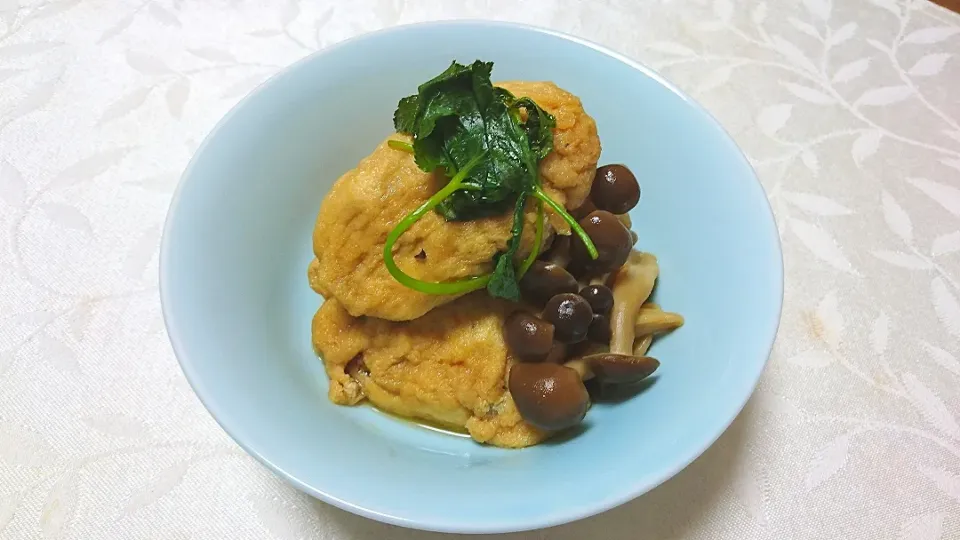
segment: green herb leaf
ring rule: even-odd
[[[394,114],[394,124],[396,132],[405,133],[412,133],[414,126],[418,105],[418,96],[414,95],[401,99]]]
[[[522,234],[524,219],[525,197],[520,196],[516,200],[510,239],[506,251],[499,253],[495,256],[495,269],[488,284],[487,289],[491,296],[504,298],[516,301],[520,299],[518,280],[513,262],[513,258],[519,247]]]
[[[418,94],[401,99],[393,118],[397,131],[413,135],[413,156],[419,168],[430,173],[441,168],[448,177],[459,179],[455,189],[442,189],[443,196],[430,205],[448,221],[465,221],[503,214],[514,204],[514,218],[507,250],[494,256],[495,268],[486,284],[490,295],[519,300],[518,280],[513,258],[519,248],[524,222],[524,205],[529,196],[538,199],[538,211],[542,212],[542,202],[561,215],[584,240],[593,257],[595,252],[589,238],[565,209],[547,196],[540,187],[538,164],[552,150],[555,119],[528,97],[515,98],[509,91],[493,86],[490,78],[493,63],[478,61],[468,66],[453,62],[443,73],[419,86]],[[439,288],[400,278],[391,270],[400,282],[424,292],[436,292]],[[421,208],[405,218],[390,235],[402,227]]]
[[[480,163],[485,154],[480,154],[472,160],[439,191],[432,196],[420,206],[402,219],[388,235],[384,247],[383,258],[388,271],[398,282],[410,288],[424,293],[440,295],[461,294],[484,288],[490,280],[491,275],[471,277],[457,281],[440,283],[423,281],[406,274],[396,263],[393,253],[393,247],[399,238],[428,212],[434,209],[440,202],[459,189],[463,189],[462,181],[471,170]]]
[[[554,117],[542,109],[529,98],[524,97],[514,101],[512,107],[525,110],[527,114],[527,119],[522,125],[526,132],[530,147],[538,161],[543,159],[549,154],[553,147],[553,138],[552,131],[556,124]]]

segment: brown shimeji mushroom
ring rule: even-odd
[[[610,273],[605,273],[594,277],[578,292],[590,305],[593,311],[593,319],[588,330],[588,338],[592,341],[605,344],[609,342],[611,337],[609,317],[614,301],[612,291],[606,284]]]
[[[582,219],[597,209],[597,208],[590,199],[588,196],[581,206],[575,209],[570,211],[571,215],[572,215],[578,220]]]
[[[538,260],[533,263],[527,272],[520,280],[519,285],[522,294],[525,299],[538,306],[542,306],[550,299],[558,294],[577,292],[579,285],[576,279],[565,268],[571,259],[569,250],[570,238],[566,236],[558,236],[555,240],[553,246],[544,260]]]
[[[540,361],[546,358],[554,347],[554,325],[540,319],[533,314],[517,311],[508,316],[504,322],[504,339],[510,351],[519,359],[525,361]]]
[[[607,280],[607,274],[602,275],[590,280],[590,284],[582,288],[579,293],[590,305],[595,314],[607,315],[613,307],[614,298],[611,289],[605,283]]]
[[[553,363],[518,363],[513,365],[509,373],[508,388],[518,411],[524,420],[535,426],[548,431],[556,431],[575,426],[583,420],[590,403],[589,395],[578,372],[565,366]]]
[[[535,362],[562,363],[567,356],[567,347],[565,343],[553,340],[556,330],[555,326],[531,313],[519,311],[513,313],[505,319],[503,330],[505,342],[511,354],[521,361],[528,362]]]
[[[557,341],[567,344],[573,344],[583,341],[586,337],[594,315],[589,303],[579,295],[572,293],[563,293],[552,297],[547,303],[542,312],[542,318],[553,324],[555,328],[554,336]]]
[[[633,239],[630,233],[617,216],[604,210],[596,210],[579,221],[580,225],[593,242],[598,254],[596,259],[591,258],[584,243],[578,238],[571,239],[571,252],[573,273],[578,275],[589,274],[599,274],[614,271],[626,262],[633,245]]]
[[[647,253],[632,252],[626,264],[618,271],[613,282],[614,303],[610,318],[611,335],[609,351],[588,355],[579,360],[579,365],[570,366],[579,369],[583,377],[594,376],[602,382],[615,383],[631,383],[644,379],[655,371],[659,366],[659,361],[651,357],[634,355],[634,342],[636,335],[637,319],[642,306],[651,293],[658,274],[658,265],[655,257]]]
[[[509,373],[508,387],[521,415],[528,422],[545,430],[558,430],[571,427],[582,421],[590,402],[583,381],[596,377],[601,383],[624,384],[637,382],[651,375],[659,366],[659,360],[644,355],[652,340],[652,334],[674,328],[682,323],[682,318],[674,314],[661,312],[656,305],[643,306],[652,291],[658,272],[657,260],[651,254],[632,252],[626,264],[618,271],[613,280],[612,291],[614,302],[610,315],[611,335],[609,351],[592,352],[604,346],[597,343],[586,344],[588,354],[560,365],[550,362],[514,364]],[[537,352],[542,352],[546,346],[544,342]],[[539,324],[551,324],[538,319]]]
[[[613,164],[599,167],[596,172],[590,195],[591,200],[597,208],[608,211],[614,214],[624,214],[636,206],[640,197],[640,187],[634,174],[625,165]]]

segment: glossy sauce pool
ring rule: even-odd
[[[377,407],[368,402],[361,404],[357,406],[368,406],[377,412],[402,423],[442,434],[463,438],[471,438],[465,429],[434,423],[420,419],[416,419],[395,414]]]

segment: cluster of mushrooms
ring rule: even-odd
[[[595,245],[599,255],[592,260],[583,243],[574,236],[560,236],[540,259],[536,261],[519,283],[527,309],[518,310],[505,319],[503,331],[506,344],[517,361],[509,370],[507,386],[523,419],[544,430],[555,431],[575,426],[583,420],[592,399],[583,381],[593,379],[602,384],[632,384],[647,378],[659,367],[659,361],[646,354],[655,335],[678,327],[684,323],[680,315],[663,311],[655,304],[647,303],[658,274],[657,260],[653,255],[632,250],[637,238],[630,228],[628,213],[640,200],[640,188],[635,177],[623,164],[598,167],[588,200],[574,214]]]

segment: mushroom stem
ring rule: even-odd
[[[617,354],[632,355],[634,342],[636,321],[641,307],[651,294],[659,271],[656,257],[651,254],[633,251],[630,255],[627,262],[620,269],[615,276],[612,289],[614,298],[614,306],[610,317],[612,334],[610,345],[610,352]]]
[[[571,368],[578,373],[583,381],[587,381],[594,377],[594,374],[584,358],[577,358],[564,363],[564,366]]]
[[[609,287],[609,284],[613,276],[613,272],[605,272],[607,273],[595,274],[578,275],[578,282],[582,288],[593,285]]]
[[[564,365],[573,369],[579,373],[584,382],[594,377],[594,374],[589,365],[588,358],[595,355],[604,353],[608,351],[607,345],[593,342],[589,342],[579,346],[577,352],[572,355],[564,364]]]
[[[634,353],[635,325],[641,307],[650,295],[658,274],[657,260],[653,255],[633,251],[626,262],[619,270],[613,279],[612,290],[614,301],[610,321],[612,334],[609,351],[591,354],[582,357],[583,367],[573,367],[584,376],[589,370],[600,382],[616,384],[629,384],[637,382],[651,375],[659,366],[659,361],[653,358]]]
[[[563,363],[568,351],[568,347],[566,344],[555,341],[551,349],[543,361],[549,363],[553,363],[558,364]]]
[[[681,315],[669,312],[665,312],[657,308],[649,308],[645,306],[640,309],[635,321],[634,328],[635,335],[657,334],[673,330],[683,325],[684,319]]]
[[[589,285],[605,285],[608,283],[611,273],[607,272],[602,274],[596,275],[590,278],[588,282]]]
[[[643,336],[636,340],[633,350],[633,356],[644,356],[648,352],[653,340],[653,334],[648,334]]]

